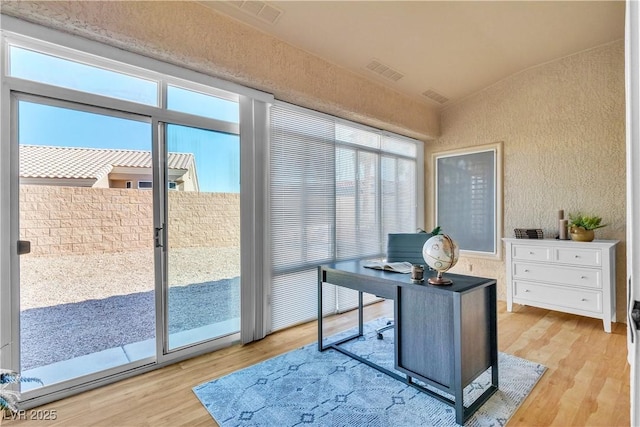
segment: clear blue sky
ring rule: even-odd
[[[19,144],[115,149],[151,150],[151,124],[144,122],[24,101],[19,102]],[[11,74],[23,78],[152,105],[156,102],[157,90],[154,82],[68,61],[19,48],[11,47]],[[169,152],[194,153],[201,192],[239,192],[239,136],[169,124],[167,134],[167,147]],[[235,122],[239,121],[237,103],[175,87],[169,87],[169,109]]]

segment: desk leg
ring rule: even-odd
[[[359,290],[358,305],[358,332],[351,335],[330,343],[324,344],[323,339],[323,285],[326,281],[326,273],[320,265],[318,268],[318,284],[317,288],[318,296],[318,317],[317,321],[318,329],[318,351],[322,352],[329,349],[334,349],[356,358],[356,356],[343,350],[338,347],[341,344],[359,337],[363,336],[364,325],[363,306],[363,292]]]
[[[323,351],[323,298],[322,294],[324,278],[324,272],[322,267],[318,267],[318,321],[318,351]]]
[[[359,335],[362,336],[363,334],[363,292],[359,291],[358,294],[358,304],[359,316],[358,320],[359,324]]]
[[[489,307],[490,329],[490,336],[491,360],[492,384],[497,390],[498,386],[498,351],[497,318],[497,285],[495,284],[489,287]]]
[[[461,310],[461,296],[458,294],[453,294],[453,312],[454,326],[453,328],[454,336],[453,340],[454,374],[453,386],[454,390],[454,405],[456,421],[457,424],[463,425],[465,420],[464,395],[464,388],[462,382],[462,349],[461,345],[462,341],[462,326],[461,319],[462,315]]]

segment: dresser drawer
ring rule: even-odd
[[[577,265],[600,267],[602,264],[601,250],[597,249],[579,248],[556,248],[555,259],[557,262]]]
[[[532,246],[522,245],[514,245],[512,248],[512,255],[513,259],[533,261],[551,261],[551,249],[547,247]]]
[[[517,279],[521,279],[533,282],[546,282],[599,289],[602,288],[602,271],[598,269],[575,268],[565,266],[545,264],[539,264],[520,262],[514,262],[512,276]]]
[[[597,313],[602,313],[602,292],[547,285],[537,284],[521,281],[514,281],[513,284],[514,297],[520,302],[527,303],[528,300],[534,303],[540,303],[553,306]]]

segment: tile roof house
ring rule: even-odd
[[[62,147],[29,145],[20,145],[20,183],[28,185],[49,185],[106,188],[151,188],[152,178],[152,160],[150,151]],[[199,191],[194,154],[190,153],[168,153],[167,162],[167,178],[170,188],[183,191]]]

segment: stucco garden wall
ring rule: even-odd
[[[204,193],[172,191],[169,195],[169,248],[206,247],[227,248],[240,247],[240,199],[239,194],[231,193]]]
[[[153,247],[153,227],[152,194],[150,190],[85,188],[80,187],[32,186],[22,185],[20,191],[20,239],[31,241],[32,255],[62,255],[123,252]],[[239,247],[239,194],[182,192],[169,192],[169,248],[206,247]]]
[[[542,228],[546,237],[553,238],[557,232],[557,210],[564,209],[566,213],[579,212],[601,216],[608,226],[596,231],[596,239],[616,239],[621,241],[617,248],[617,321],[624,321],[626,277],[626,206],[624,45],[623,40],[564,58],[518,73],[443,111],[441,121],[442,135],[435,143],[427,145],[425,150],[426,176],[429,182],[433,174],[432,153],[503,141],[504,190],[503,233],[505,237],[514,237],[513,228]],[[499,298],[505,299],[505,261],[463,257],[456,267],[456,271],[471,274],[499,278]],[[426,209],[427,226],[434,222],[433,210]],[[427,206],[432,206],[432,201],[427,198]]]

